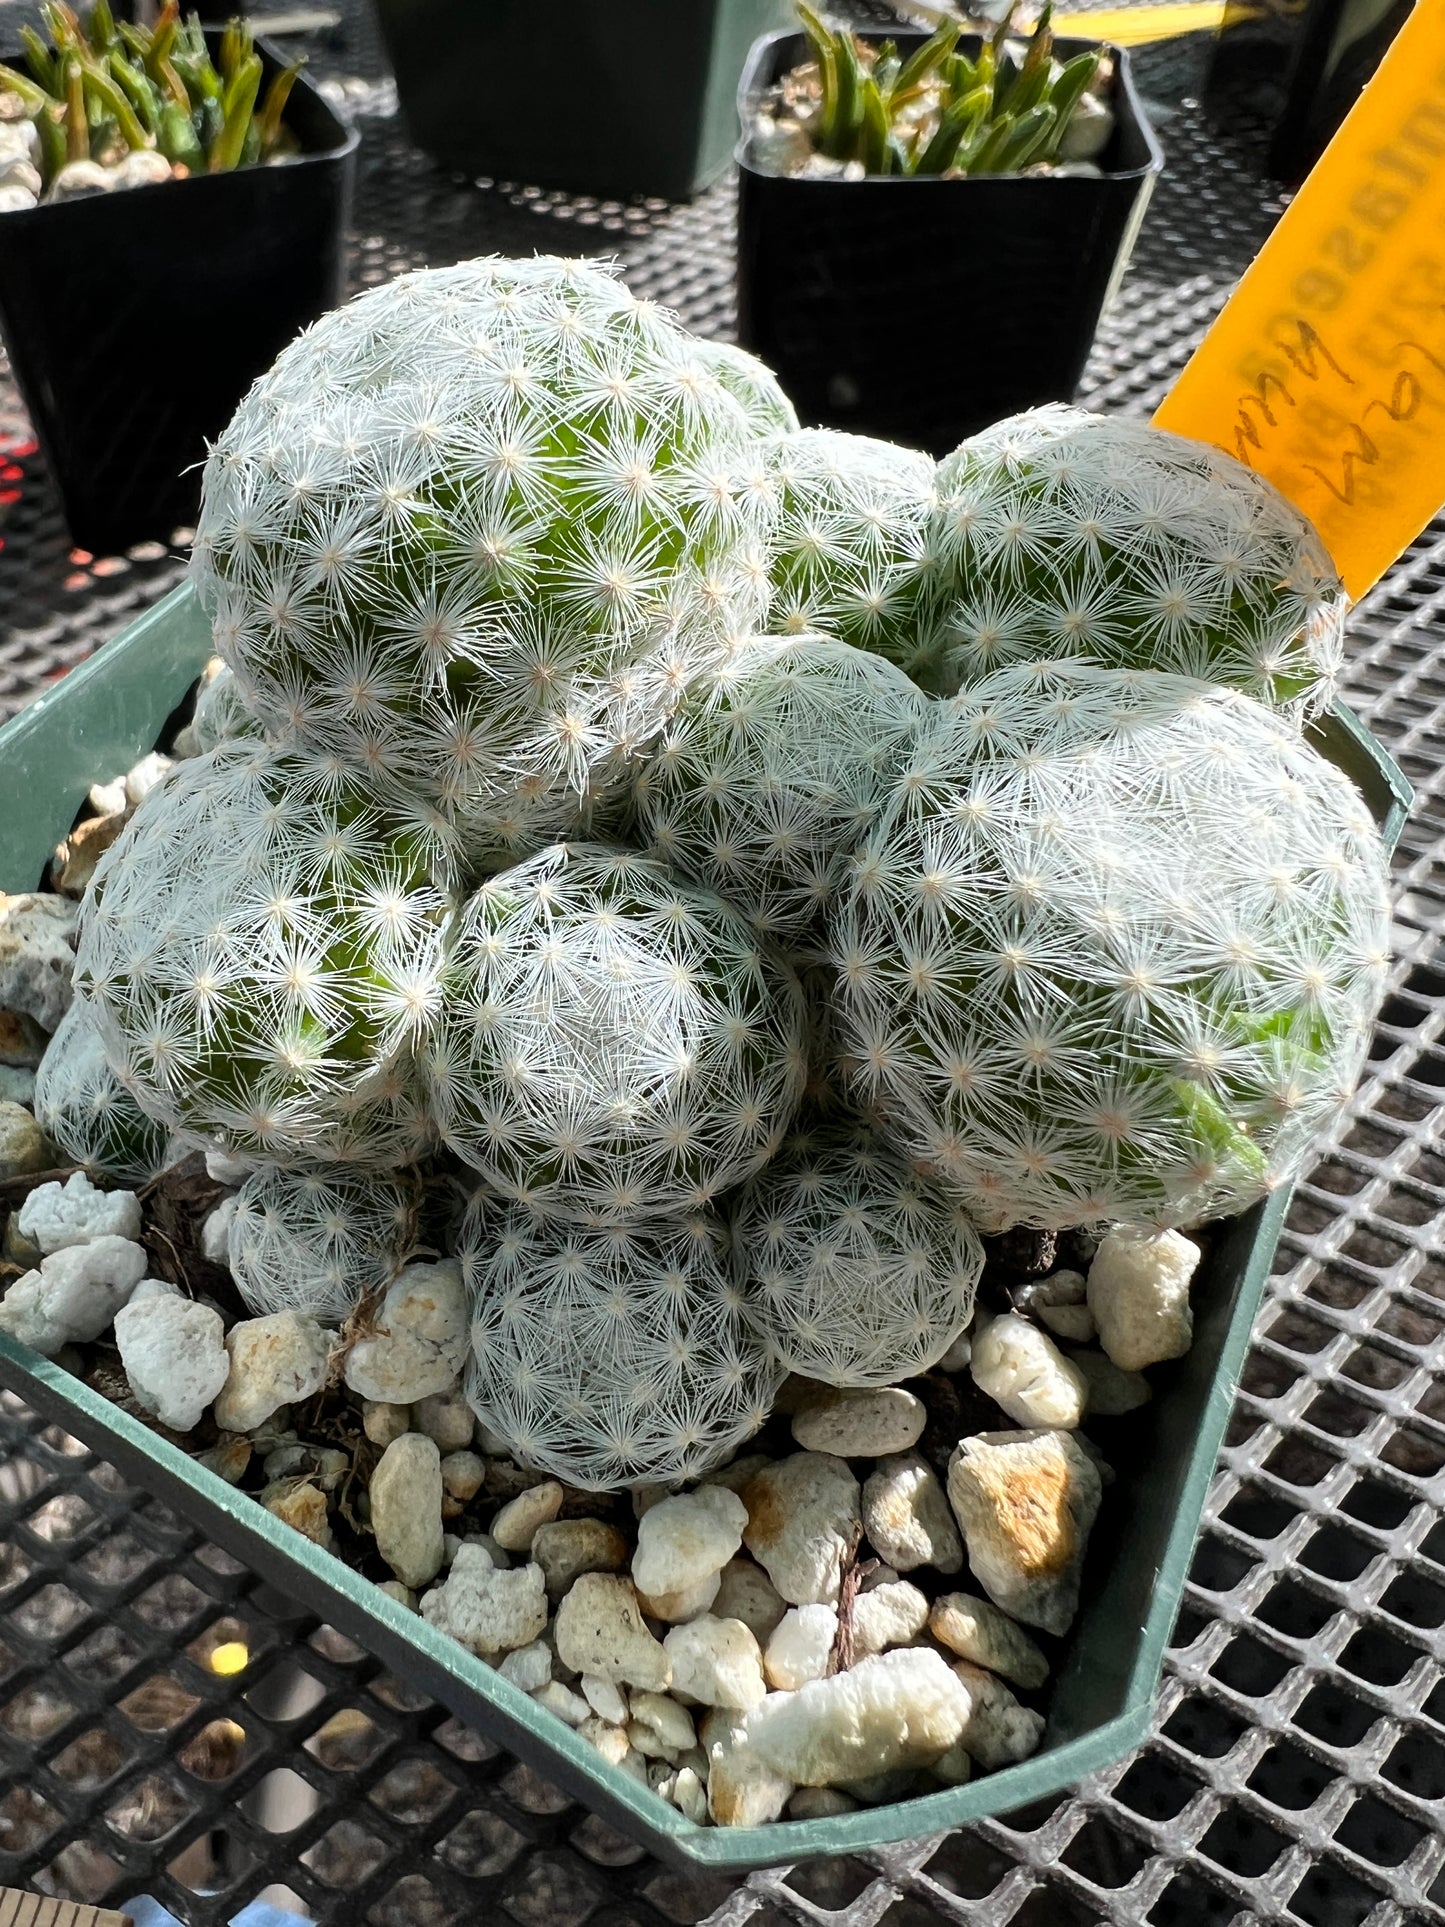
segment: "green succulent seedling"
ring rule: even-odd
[[[63,0],[47,0],[40,10],[48,38],[27,24],[19,30],[29,74],[0,64],[0,95],[14,95],[36,127],[43,195],[68,164],[89,160],[113,168],[134,153],[153,153],[180,174],[225,172],[296,152],[297,142],[282,118],[300,63],[275,74],[262,95],[263,65],[250,25],[236,18],[225,27],[216,61],[212,60],[198,14],[182,20],[178,0],[166,0],[152,29],[115,19],[108,0],[97,0],[83,19]]]
[[[1057,159],[1061,141],[1080,100],[1099,74],[1104,50],[1092,48],[1063,63],[1055,58],[1051,3],[1046,5],[1020,54],[1011,40],[1012,8],[974,57],[958,50],[962,25],[947,22],[906,58],[893,40],[876,46],[847,30],[830,28],[804,0],[799,0],[798,15],[815,57],[816,108],[809,130],[817,152],[835,160],[858,163],[871,175],[1005,174]]]

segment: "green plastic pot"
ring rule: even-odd
[[[724,172],[736,138],[735,96],[750,43],[792,17],[788,0],[534,0],[377,0],[377,9],[411,138],[442,165],[455,170],[608,198],[643,196],[685,200]]]
[[[1041,1751],[1028,1760],[949,1791],[827,1819],[736,1830],[700,1828],[631,1779],[480,1661],[52,1362],[0,1334],[0,1383],[89,1446],[279,1588],[663,1858],[735,1870],[862,1850],[947,1829],[1054,1794],[1136,1747],[1148,1732],[1163,1653],[1177,1612],[1216,1458],[1289,1199],[1280,1194],[1220,1231],[1195,1289],[1196,1341],[1186,1358],[1155,1371],[1155,1401],[1128,1421],[1128,1441],[1089,1550],[1082,1606],[1056,1686]],[[191,593],[179,589],[0,731],[0,890],[34,889],[92,782],[124,769],[151,747],[211,651],[207,627]],[[1410,786],[1385,752],[1348,711],[1337,707],[1320,728],[1320,745],[1358,784],[1393,848],[1410,804]]]

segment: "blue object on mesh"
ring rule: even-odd
[[[229,1927],[311,1927],[311,1923],[304,1918],[260,1900],[254,1900],[233,1917]],[[184,1927],[175,1915],[153,1898],[143,1896],[122,1903],[123,1911],[130,1915],[135,1927]]]

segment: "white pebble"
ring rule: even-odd
[[[639,1593],[651,1597],[692,1591],[719,1573],[739,1549],[749,1513],[742,1499],[726,1487],[706,1486],[686,1494],[665,1498],[640,1518],[632,1571]]]
[[[832,1455],[800,1452],[765,1468],[748,1484],[743,1496],[749,1514],[743,1542],[765,1570],[780,1594],[792,1604],[837,1603],[842,1567],[861,1529],[859,1485],[845,1461]]]
[[[202,1254],[210,1263],[229,1268],[229,1244],[230,1228],[238,1207],[238,1197],[232,1195],[223,1199],[217,1207],[208,1214],[202,1224],[200,1241]]]
[[[205,1167],[207,1175],[213,1182],[224,1185],[240,1187],[252,1173],[254,1166],[249,1162],[219,1150],[212,1149],[205,1152]]]
[[[581,1574],[559,1604],[554,1629],[557,1652],[564,1664],[579,1674],[592,1674],[651,1691],[664,1691],[671,1681],[671,1665],[665,1650],[645,1625],[633,1581],[620,1575],[596,1572]]]
[[[861,1502],[862,1520],[867,1538],[879,1556],[901,1573],[926,1565],[946,1575],[960,1571],[963,1557],[962,1543],[941,1484],[928,1462],[916,1452],[883,1459],[864,1483]]]
[[[688,1753],[696,1746],[697,1738],[691,1717],[684,1708],[668,1695],[649,1691],[636,1691],[630,1697],[629,1737],[638,1750],[651,1755],[658,1752],[676,1762],[678,1757]],[[654,1735],[655,1747],[648,1744],[643,1733]]]
[[[444,1557],[442,1511],[443,1490],[440,1457],[435,1442],[418,1433],[408,1433],[387,1446],[373,1473],[369,1487],[370,1519],[378,1550],[397,1578],[413,1589],[427,1585],[442,1567]]]
[[[130,1386],[139,1403],[170,1429],[187,1432],[197,1424],[226,1381],[231,1362],[225,1347],[223,1321],[216,1311],[170,1291],[146,1292],[143,1280],[129,1301],[114,1314],[115,1338]]]
[[[627,1697],[615,1681],[592,1674],[583,1673],[579,1678],[578,1685],[589,1706],[598,1717],[619,1726],[625,1726],[631,1714]]]
[[[1040,1688],[1048,1678],[1049,1666],[1046,1656],[1024,1630],[990,1601],[953,1593],[935,1600],[929,1618],[929,1629],[937,1640],[962,1658],[1031,1691]]]
[[[238,1322],[227,1332],[226,1345],[231,1358],[230,1374],[214,1406],[215,1421],[224,1431],[252,1431],[284,1406],[313,1397],[326,1382],[333,1335],[305,1313],[285,1311]]]
[[[554,1679],[532,1693],[534,1701],[574,1728],[580,1728],[592,1715],[588,1702],[560,1680]]]
[[[421,1609],[426,1620],[484,1659],[493,1660],[500,1653],[531,1645],[540,1638],[547,1624],[545,1589],[540,1569],[533,1564],[502,1570],[495,1567],[485,1547],[464,1543],[453,1561],[444,1583],[425,1595]]]
[[[769,1768],[797,1784],[834,1785],[930,1765],[962,1736],[972,1710],[972,1696],[937,1652],[921,1647],[888,1652],[863,1659],[849,1671],[814,1680],[791,1693],[773,1694],[746,1716],[747,1744]]]
[[[475,1427],[475,1418],[458,1382],[443,1392],[423,1397],[411,1406],[411,1428],[433,1439],[444,1456],[471,1446]]]
[[[363,1400],[362,1411],[362,1424],[365,1435],[372,1442],[384,1448],[410,1431],[410,1410],[407,1406]]]
[[[721,1588],[721,1573],[713,1573],[693,1586],[669,1593],[651,1594],[638,1593],[642,1608],[649,1617],[673,1623],[685,1623],[709,1611],[712,1607]]]
[[[708,1802],[710,1815],[717,1825],[747,1827],[767,1824],[781,1817],[796,1783],[770,1768],[751,1745],[746,1724],[753,1715],[718,1708],[710,1711],[704,1721],[701,1738],[708,1758]]]
[[[1131,1372],[1184,1354],[1191,1346],[1193,1331],[1188,1289],[1201,1256],[1200,1246],[1173,1229],[1162,1233],[1127,1227],[1112,1229],[1102,1241],[1089,1270],[1087,1286],[1088,1305],[1096,1321],[1103,1350],[1116,1365]]]
[[[1019,1314],[1010,1313],[989,1321],[981,1331],[975,1328],[970,1369],[975,1384],[1018,1425],[1074,1428],[1082,1421],[1087,1389],[1081,1374],[1038,1327]]]
[[[962,1659],[954,1665],[954,1673],[972,1697],[972,1707],[961,1737],[963,1747],[982,1768],[990,1770],[1018,1762],[1036,1751],[1045,1726],[1043,1715],[1022,1705],[1002,1680]]]
[[[485,1477],[485,1462],[480,1456],[469,1450],[452,1451],[441,1458],[441,1469],[443,1485],[447,1497],[464,1505],[470,1501],[482,1487]]]
[[[1067,1431],[1040,1429],[977,1434],[962,1440],[950,1460],[947,1492],[963,1532],[970,1569],[991,1599],[1010,1616],[1054,1634],[1066,1631],[1077,1610],[1080,1576],[1088,1538],[1103,1492],[1099,1473],[1091,1458]]]
[[[918,1639],[928,1622],[929,1602],[926,1596],[909,1581],[895,1580],[858,1592],[853,1605],[853,1653],[858,1657],[910,1644]]]
[[[138,1242],[143,1225],[139,1197],[131,1190],[103,1191],[93,1185],[83,1172],[75,1171],[64,1183],[53,1181],[39,1185],[29,1193],[18,1214],[19,1230],[45,1254],[88,1243],[101,1236],[113,1236]]]
[[[552,1655],[550,1647],[543,1641],[539,1640],[504,1654],[498,1669],[500,1675],[523,1692],[531,1695],[541,1690],[552,1679]]]
[[[765,1643],[787,1610],[786,1604],[764,1571],[749,1559],[740,1557],[729,1562],[721,1575],[719,1589],[711,1604],[711,1612],[717,1619],[736,1619],[748,1626],[760,1643]]]
[[[127,805],[124,775],[104,781],[99,781],[91,785],[87,795],[88,806],[98,816],[116,815],[124,811]]]
[[[56,1030],[71,1004],[78,906],[67,898],[47,891],[9,895],[0,892],[0,1011],[24,1014],[49,1033]]]
[[[492,1522],[491,1531],[498,1544],[508,1551],[528,1551],[539,1527],[556,1520],[564,1498],[562,1485],[555,1481],[546,1481],[524,1491],[499,1509]]]
[[[126,803],[133,807],[138,806],[164,778],[174,766],[172,758],[160,752],[151,752],[128,771],[124,779],[124,794]],[[165,175],[169,178],[169,164],[165,165]],[[157,156],[153,158],[163,161],[163,157]]]
[[[801,1449],[846,1458],[880,1456],[908,1451],[922,1435],[928,1416],[921,1399],[901,1387],[827,1389],[801,1406],[792,1417],[792,1435]]]
[[[375,1332],[350,1347],[345,1366],[345,1382],[351,1390],[376,1401],[411,1405],[430,1395],[446,1391],[456,1379],[465,1360],[469,1341],[468,1311],[460,1267],[454,1262],[408,1265],[389,1286],[375,1318]]]
[[[831,1606],[818,1603],[789,1609],[769,1639],[763,1657],[763,1665],[768,1683],[776,1689],[792,1691],[825,1675],[837,1633],[837,1611]]]
[[[104,1236],[84,1245],[66,1247],[45,1258],[39,1269],[26,1273],[10,1286],[0,1307],[0,1329],[45,1355],[53,1357],[67,1342],[95,1340],[105,1331],[146,1272],[149,1256],[140,1244],[115,1236]]]
[[[674,1626],[662,1640],[671,1664],[673,1690],[702,1704],[744,1710],[760,1702],[766,1691],[759,1643],[750,1628],[740,1620],[704,1615],[686,1624]]]

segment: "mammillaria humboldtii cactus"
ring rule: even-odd
[[[888,658],[911,674],[921,673],[932,658],[934,560],[927,541],[937,502],[934,464],[926,455],[877,440],[828,430],[803,430],[770,443],[767,462],[777,490],[778,518],[772,537],[770,628],[775,633],[821,632]]]
[[[723,896],[769,937],[785,945],[804,936],[822,912],[848,855],[870,829],[933,704],[894,664],[824,637],[756,639],[740,647],[719,677],[691,697],[639,770],[635,791],[640,829],[664,862]]]
[[[945,706],[856,865],[835,938],[841,1031],[867,1089],[886,1106],[887,1126],[930,1163],[985,1230],[1020,1222],[1048,1228],[1110,1219],[1178,1226],[1242,1208],[1287,1179],[1354,1089],[1389,958],[1386,870],[1378,835],[1355,788],[1281,720],[1244,696],[1180,678],[1062,663],[1003,670]]]
[[[966,442],[939,466],[939,507],[931,539],[939,567],[941,670],[930,686],[954,689],[1013,662],[1074,656],[1111,666],[1157,669],[1234,686],[1275,708],[1310,716],[1328,705],[1340,666],[1347,597],[1313,527],[1266,479],[1222,451],[1131,419],[1052,404],[1001,422]]]
[[[730,641],[755,629],[766,598],[765,536],[773,506],[748,416],[693,339],[599,265],[542,257],[525,262],[488,258],[404,276],[327,316],[287,348],[246,397],[208,459],[192,576],[249,708],[276,734],[422,789],[465,827],[482,826],[524,786],[586,791],[608,762],[654,734],[691,678],[719,662]]]
[[[771,370],[760,360],[731,343],[700,339],[695,346],[721,384],[744,408],[752,434],[760,438],[791,434],[799,428],[797,412]]]
[[[415,1233],[417,1210],[416,1188],[374,1172],[357,1173],[340,1170],[283,1169],[267,1165],[254,1172],[240,1188],[228,1230],[229,1264],[242,1298],[253,1313],[263,1315],[287,1309],[303,1311],[327,1323],[341,1322],[367,1293],[385,1286],[401,1268]]]
[[[223,742],[246,737],[261,738],[264,733],[261,723],[246,707],[233,671],[222,663],[214,674],[202,683],[197,693],[192,721],[196,741],[202,753],[216,748]]]
[[[923,1182],[868,1131],[842,1131],[802,1135],[741,1191],[732,1219],[737,1262],[749,1282],[748,1316],[783,1368],[822,1382],[846,1386],[889,1386],[925,1370],[941,1357],[968,1324],[985,1254],[963,1210]]]
[[[76,985],[92,1002],[108,1054],[150,1115],[262,1158],[399,1163],[414,1153],[420,1128],[406,1060],[435,1002],[447,893],[448,841],[427,812],[398,797],[378,802],[374,779],[253,742],[232,744],[176,766],[104,857],[82,914]]]
[[[782,1143],[806,1073],[801,991],[790,968],[762,948],[738,913],[645,857],[603,845],[557,845],[487,883],[468,900],[451,938],[438,1015],[420,1063],[448,1147],[505,1193],[568,1216],[603,1221],[674,1215],[694,1209],[755,1171]]]
[[[469,1212],[458,1246],[473,1305],[473,1337],[466,1394],[474,1410],[520,1462],[587,1489],[693,1478],[724,1458],[766,1420],[783,1375],[751,1333],[744,1316],[745,1296],[728,1267],[725,1230],[711,1213],[629,1227],[580,1226],[513,1206],[478,1201]]]
[[[92,1009],[84,997],[76,995],[47,1047],[36,1076],[34,1112],[46,1134],[78,1163],[95,1172],[134,1183],[147,1182],[164,1164],[169,1135],[165,1128],[146,1115],[112,1069]]]

